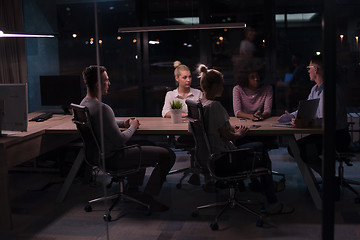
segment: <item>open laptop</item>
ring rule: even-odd
[[[296,118],[296,119],[310,122],[315,119],[320,99],[312,99],[310,100],[303,100],[299,101],[298,110],[297,109],[298,112]],[[281,122],[273,124],[273,126],[280,127],[295,127],[291,124],[291,120],[287,122]]]

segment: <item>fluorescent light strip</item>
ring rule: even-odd
[[[224,23],[220,24],[207,24],[185,25],[176,25],[158,26],[136,27],[122,28],[118,28],[118,32],[121,33],[135,33],[146,32],[165,31],[169,31],[190,30],[201,30],[216,29],[220,29],[227,28],[225,29],[238,28],[245,28],[247,24],[243,23]]]
[[[53,35],[37,34],[22,34],[8,33],[4,33],[4,32],[0,30],[0,38],[3,37],[33,37],[39,38],[41,37],[52,38],[55,36]]]

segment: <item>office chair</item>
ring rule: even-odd
[[[193,141],[189,141],[188,143],[181,143],[177,142],[173,144],[176,149],[181,149],[188,152],[189,155],[190,153],[190,166],[185,168],[173,170],[169,172],[169,175],[180,173],[184,173],[183,174],[179,181],[176,185],[176,188],[181,189],[183,181],[188,177],[188,182],[193,185],[201,185],[200,174],[203,172],[201,166],[199,166],[196,162],[194,158],[194,151],[195,153],[194,145]]]
[[[203,113],[203,108],[201,103],[189,100],[185,100],[187,105],[189,113],[187,118],[189,119],[190,128],[195,140],[195,158],[199,165],[206,163],[207,169],[210,173],[212,177],[224,186],[229,189],[229,196],[227,201],[214,203],[197,207],[191,216],[195,217],[199,215],[199,210],[206,208],[220,206],[224,206],[210,225],[211,230],[218,230],[218,220],[227,208],[233,208],[237,206],[258,217],[256,225],[260,227],[263,225],[263,215],[254,211],[246,206],[245,204],[237,199],[236,194],[244,180],[249,179],[252,177],[258,177],[267,174],[271,174],[271,171],[265,168],[258,168],[250,167],[247,169],[240,169],[236,166],[232,165],[240,161],[232,161],[232,159],[246,158],[250,158],[254,161],[258,157],[260,157],[261,153],[257,153],[250,149],[240,149],[228,151],[216,156],[212,154],[204,124]],[[224,168],[225,164],[228,166]],[[233,171],[237,169],[240,171]]]
[[[339,163],[338,170],[338,176],[339,182],[338,184],[343,188],[347,188],[351,191],[356,195],[355,202],[356,203],[360,203],[360,197],[359,193],[349,184],[360,185],[360,181],[357,181],[345,178],[344,175],[344,163],[348,166],[353,166],[352,162],[351,164],[351,159],[356,156],[352,153],[340,152],[336,152],[336,159]]]
[[[149,215],[151,214],[150,207],[149,205],[129,196],[124,193],[124,182],[127,176],[134,173],[138,172],[142,170],[141,165],[141,146],[137,145],[133,145],[124,147],[117,150],[120,151],[124,151],[125,149],[138,148],[140,149],[139,159],[134,159],[134,161],[137,161],[137,168],[129,169],[128,168],[124,169],[114,169],[110,170],[105,168],[104,164],[106,161],[106,158],[103,162],[104,154],[101,149],[101,146],[98,141],[94,133],[91,123],[89,112],[87,107],[74,104],[71,104],[71,109],[72,107],[74,117],[72,121],[76,124],[77,129],[81,136],[83,142],[84,154],[86,163],[92,167],[98,168],[100,170],[104,172],[111,177],[111,181],[108,187],[110,187],[113,182],[119,182],[119,193],[110,196],[106,196],[98,198],[88,201],[88,205],[85,206],[84,210],[87,212],[91,212],[92,210],[91,204],[97,202],[103,201],[114,200],[107,212],[104,216],[104,221],[111,221],[111,217],[110,212],[120,200],[128,200],[136,203],[146,208],[146,214]]]

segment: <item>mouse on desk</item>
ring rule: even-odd
[[[35,120],[37,121],[35,122],[42,122],[46,120],[45,118],[39,118]]]

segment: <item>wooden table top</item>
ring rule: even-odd
[[[43,122],[28,122],[28,132],[15,132],[7,137],[0,138],[0,144],[11,140],[15,140],[20,137],[25,138],[39,134],[43,134],[46,132],[59,134],[64,133],[77,133],[75,125],[72,121],[72,116],[68,115],[54,114],[53,117]],[[244,125],[249,127],[248,135],[287,135],[300,133],[307,134],[305,133],[314,134],[322,134],[322,128],[297,128],[275,127],[271,125],[276,122],[277,117],[272,117],[263,121],[255,122],[248,120],[245,121],[231,116],[230,121],[231,125]],[[182,122],[177,124],[171,123],[171,118],[153,117],[137,117],[141,123],[140,127],[136,132],[136,134],[145,135],[178,135],[189,134],[188,129],[188,121],[184,117]],[[29,119],[35,116],[40,113],[29,113]],[[127,119],[127,117],[119,117],[116,119]],[[252,127],[255,125],[261,126],[257,128]]]

